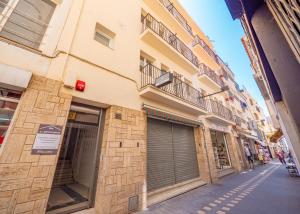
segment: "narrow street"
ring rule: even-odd
[[[239,174],[235,174],[225,177],[214,184],[201,187],[156,205],[150,206],[148,210],[140,213],[145,214],[183,214],[187,213],[190,214],[194,213],[203,214],[208,214],[212,213],[223,214],[227,213],[234,214],[245,214],[249,213],[264,214],[280,214],[284,213],[293,214],[298,214],[300,207],[300,194],[300,179],[290,177],[287,170],[278,162],[273,162],[267,165],[258,167],[252,171],[246,171]]]

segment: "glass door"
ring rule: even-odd
[[[50,195],[47,206],[47,213],[69,213],[78,210],[91,207],[92,206],[95,192],[95,184],[98,171],[100,148],[100,137],[101,123],[103,116],[103,110],[99,109],[95,109],[73,104],[69,113],[68,121],[66,127],[58,161],[54,178]]]

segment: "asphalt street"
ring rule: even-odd
[[[161,203],[150,206],[147,211],[140,212],[143,214],[210,214],[214,213],[219,214],[300,214],[300,178],[296,178],[290,177],[287,170],[278,162],[273,162],[266,165],[258,167],[254,170],[251,170],[227,176],[221,179],[216,183],[198,188],[168,200]]]

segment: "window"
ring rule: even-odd
[[[259,118],[257,114],[255,113],[254,112],[255,119],[258,120],[259,120]]]
[[[169,70],[169,68],[163,64],[161,64],[161,75],[162,75],[168,72]]]
[[[56,6],[57,5],[50,0],[19,0],[15,7],[14,5],[14,1],[0,0],[0,10],[2,17],[0,21],[5,24],[0,25],[0,36],[31,48],[38,49],[46,32],[47,28]],[[10,15],[8,8],[13,8],[13,11]]]
[[[103,44],[104,45],[109,47],[110,45],[110,41],[111,39],[107,36],[100,32],[95,32],[95,40]]]
[[[102,25],[98,23],[96,25],[94,39],[98,42],[104,45],[105,46],[112,48],[114,48],[114,41],[115,33],[114,33],[107,28]]]
[[[200,91],[202,96],[206,96],[207,94],[206,90],[200,88]]]
[[[145,65],[145,58],[142,56],[140,56],[140,64],[139,68],[140,66],[140,71],[142,71]]]
[[[2,11],[3,11],[5,7],[8,2],[8,0],[0,0],[0,13],[2,13]]]
[[[260,111],[259,107],[257,107],[256,105],[256,109],[259,113]]]
[[[18,92],[8,90],[0,88],[0,147],[1,147],[10,124],[13,116],[18,104],[21,94]]]
[[[251,99],[249,99],[251,105],[253,105],[253,100]]]
[[[152,76],[153,71],[154,67],[151,65],[153,64],[151,60],[148,59],[143,56],[140,56],[140,71],[144,71],[144,72],[148,74],[146,75]],[[145,71],[144,69],[146,65],[150,65],[148,66],[147,67]]]
[[[186,78],[184,78],[184,82],[186,83],[185,86],[187,95],[190,96],[191,94],[191,89],[192,81],[191,81]]]
[[[182,75],[174,71],[173,73],[175,78],[176,76],[176,78],[181,80],[182,76]]]

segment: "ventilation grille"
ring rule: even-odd
[[[139,198],[137,194],[136,196],[130,197],[128,201],[128,211],[130,212],[134,212],[138,210],[138,203],[139,199],[138,201]]]

